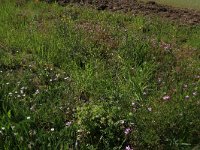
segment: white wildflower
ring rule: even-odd
[[[150,108],[149,106],[148,111],[151,112],[152,110],[151,106]]]
[[[35,93],[36,95],[40,93],[38,89],[37,89]]]

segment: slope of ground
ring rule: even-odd
[[[198,0],[154,0],[154,1],[159,3],[162,4],[168,5],[176,7],[183,8],[193,9],[200,10],[200,1]],[[153,1],[151,0],[142,0],[145,1]]]
[[[200,55],[200,25],[192,26],[175,24],[155,17],[149,18],[142,15],[135,15],[108,11],[98,11],[89,7],[72,4],[65,7],[56,4],[48,5],[42,2],[37,3],[30,1],[0,0],[0,107],[0,149],[10,150],[15,149],[43,149],[110,150],[117,149],[121,150],[166,149],[199,149],[200,143],[200,99],[199,95],[200,87],[199,61]]]
[[[200,12],[198,11],[180,8],[176,8],[165,5],[162,5],[157,3],[153,1],[149,1],[146,3],[141,1],[135,0],[88,0],[79,0],[75,1],[71,0],[58,0],[58,1],[61,5],[65,5],[71,2],[74,2],[84,4],[89,4],[94,6],[99,10],[106,10],[117,11],[130,12],[134,14],[142,14],[150,16],[154,15],[157,16],[167,18],[174,21],[192,25],[200,24]]]

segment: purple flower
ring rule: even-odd
[[[130,128],[126,128],[124,132],[126,136],[127,135],[131,132],[131,129]]]
[[[125,150],[134,150],[129,146],[130,145],[126,146]]]
[[[163,96],[163,100],[169,100],[170,98],[170,96],[166,95],[167,96]]]

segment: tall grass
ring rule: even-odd
[[[1,1],[0,10],[0,110],[0,145],[2,149],[132,149],[187,149],[198,148],[200,144],[199,95],[199,38],[200,30],[199,26],[194,27],[176,25],[157,18],[150,20],[141,16],[107,12],[100,12],[89,8],[72,5],[61,7],[56,4],[37,3],[21,1],[20,5],[14,1]]]

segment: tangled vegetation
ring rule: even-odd
[[[200,148],[200,99],[199,95],[200,71],[200,26],[190,26],[172,23],[163,19],[154,17],[150,19],[139,15],[135,16],[130,14],[95,10],[85,6],[80,6],[75,4],[62,7],[55,3],[48,5],[43,2],[36,3],[31,1],[8,1],[0,0],[0,119],[0,149],[97,149],[101,150],[118,149],[196,149]]]

